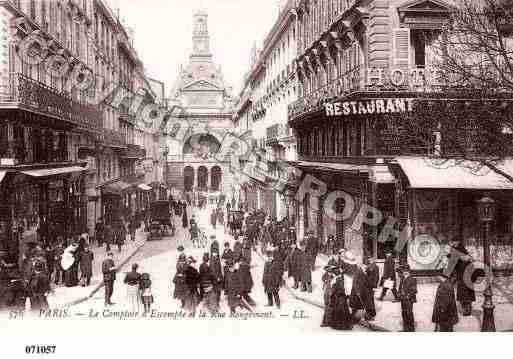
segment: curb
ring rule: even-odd
[[[102,281],[93,288],[91,292],[87,295],[83,297],[79,298],[67,303],[64,304],[60,307],[68,307],[77,305],[88,300],[94,296],[104,285],[103,281]],[[130,259],[132,259],[146,243],[147,242],[147,238],[145,238],[143,242],[133,250],[133,252],[124,259],[116,268],[116,273],[118,273]]]
[[[319,308],[325,310],[324,304],[314,300],[300,296],[298,296],[285,282],[284,288],[296,299],[311,305]],[[383,327],[372,324],[368,322],[361,322],[356,325],[364,327],[376,332],[393,332]],[[258,250],[253,251],[263,260],[262,256]]]

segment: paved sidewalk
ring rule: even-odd
[[[414,306],[414,311],[416,322],[416,330],[420,332],[433,332],[435,325],[431,321],[435,295],[437,289],[440,282],[439,278],[420,277],[418,281],[418,301]],[[495,306],[495,322],[497,331],[513,331],[513,295],[513,278],[505,278],[496,278],[494,282],[493,299]],[[392,302],[393,296],[389,292],[383,302],[378,300],[381,293],[381,287],[375,291],[375,300],[377,315],[374,321],[369,324],[371,329],[390,331],[402,331],[401,304]],[[313,293],[307,293],[292,289],[288,286],[289,290],[293,292],[296,298],[324,308],[324,303],[321,278],[323,273],[323,268],[327,263],[327,259],[324,255],[317,259],[316,271],[312,273]],[[471,316],[465,318],[461,314],[461,309],[458,304],[458,310],[460,311],[459,322],[455,327],[456,332],[478,332],[481,328],[483,297],[482,293],[476,293],[477,301],[473,303],[473,311]]]
[[[91,285],[86,287],[79,286],[70,288],[63,286],[58,287],[52,284],[54,288],[54,292],[48,296],[48,301],[51,308],[58,308],[77,304],[89,298],[100,289],[103,285],[102,263],[106,257],[106,253],[105,246],[101,247],[97,247],[96,243],[91,243],[91,249],[94,253],[93,272],[93,276],[91,280]],[[118,271],[126,262],[131,259],[145,243],[147,234],[141,228],[136,233],[136,237],[135,241],[127,240],[122,248],[120,254],[116,245],[112,245],[111,249],[114,254],[114,258]]]

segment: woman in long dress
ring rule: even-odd
[[[330,323],[331,328],[338,330],[352,330],[352,325],[351,316],[348,303],[348,298],[344,282],[344,277],[338,269],[335,273],[336,277],[335,279],[335,283],[332,289],[331,294],[332,317]]]
[[[127,286],[127,300],[130,312],[136,313],[140,312],[141,300],[140,289],[141,275],[137,272],[138,266],[135,262],[132,266],[132,271],[126,274],[124,282]]]

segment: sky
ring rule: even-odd
[[[255,41],[261,43],[278,17],[279,1],[275,0],[106,0],[114,11],[118,8],[121,17],[128,27],[132,27],[135,34],[134,45],[146,68],[148,75],[165,83],[167,97],[172,88],[181,64],[186,65],[192,48],[193,14],[203,7],[209,14],[208,25],[214,62],[221,66],[227,85],[233,87],[236,96],[242,85],[242,78],[249,68],[251,50]]]

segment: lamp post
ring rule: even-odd
[[[478,201],[478,208],[479,218],[483,225],[483,249],[484,255],[485,275],[486,277],[487,270],[492,270],[490,262],[490,256],[489,227],[495,216],[495,201],[491,198],[486,196]],[[493,284],[489,282],[484,292],[483,315],[481,332],[495,332],[494,312],[493,295],[491,284]],[[488,278],[484,279],[488,281]]]

